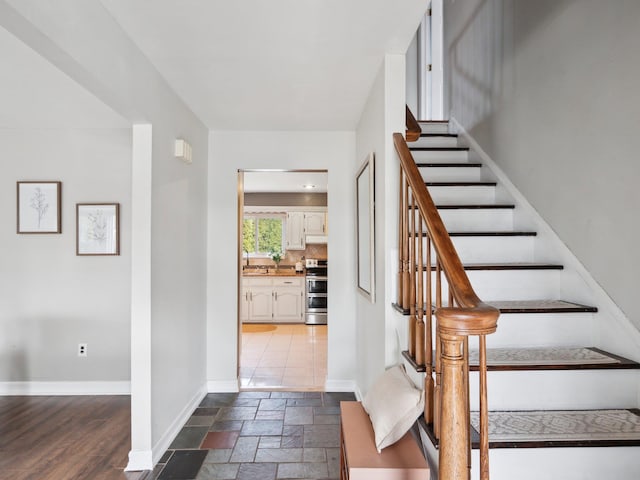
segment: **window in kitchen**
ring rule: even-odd
[[[269,256],[271,252],[275,251],[284,252],[284,224],[285,216],[276,214],[253,214],[244,216],[243,225],[243,250],[252,256]]]

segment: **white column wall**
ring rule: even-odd
[[[374,304],[360,294],[356,298],[356,315],[357,361],[358,367],[357,386],[359,394],[365,394],[371,384],[384,368],[399,361],[398,336],[391,305],[395,300],[395,282],[397,259],[397,200],[399,163],[393,144],[393,132],[405,132],[405,57],[401,55],[387,55],[382,64],[362,113],[356,132],[356,170],[371,151],[375,154],[375,262],[376,277],[375,293],[376,300]]]

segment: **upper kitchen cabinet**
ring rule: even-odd
[[[287,212],[286,227],[286,250],[305,250],[305,238],[304,240],[305,232],[304,233],[305,225],[305,216],[304,212],[295,211]]]
[[[326,235],[327,231],[326,211],[320,212],[304,212],[304,231],[305,235]]]

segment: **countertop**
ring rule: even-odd
[[[293,266],[290,267],[286,266],[280,266],[277,270],[275,267],[259,266],[248,266],[250,267],[243,266],[242,276],[245,277],[283,276],[294,277],[304,277],[306,272],[296,272]]]

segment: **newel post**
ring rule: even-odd
[[[444,480],[466,480],[470,479],[469,448],[469,419],[466,390],[465,367],[465,360],[463,354],[464,337],[440,332],[441,346],[441,396],[440,419],[439,460],[439,479]]]

